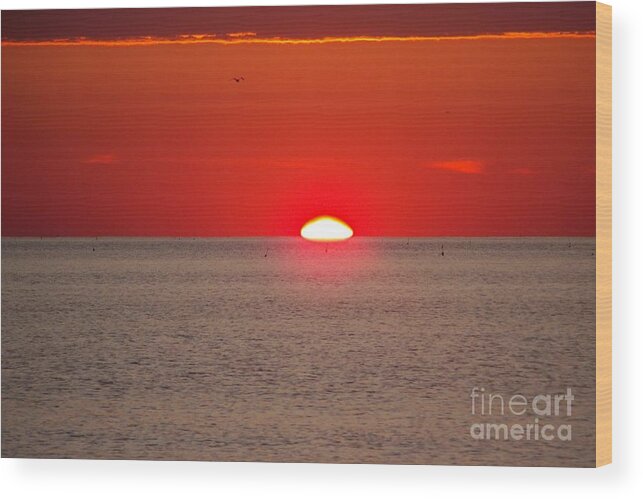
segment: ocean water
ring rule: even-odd
[[[2,239],[2,457],[463,464],[590,466],[594,463],[595,242],[594,238],[355,239],[339,244],[315,244],[295,238],[204,239]],[[572,427],[572,440],[474,439],[470,427],[481,422],[533,424],[535,415],[472,414],[473,387],[504,396],[573,393],[573,414],[539,418],[541,422]]]

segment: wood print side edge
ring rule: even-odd
[[[596,2],[596,9],[596,463],[597,467],[611,463],[612,459],[612,290],[612,229],[611,225],[612,209],[612,106],[612,71],[611,6]]]

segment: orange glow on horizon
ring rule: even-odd
[[[436,36],[333,36],[317,38],[286,38],[278,37],[262,38],[251,32],[245,33],[231,33],[224,37],[219,37],[215,34],[185,34],[169,38],[150,36],[116,39],[71,38],[44,40],[2,40],[2,46],[125,46],[184,44],[211,44],[230,45],[253,44],[302,45],[336,43],[377,42],[413,42],[436,41],[481,40],[525,39],[595,38],[595,32],[511,32],[468,35]]]
[[[319,216],[307,222],[302,228],[300,233],[303,238],[311,241],[320,242],[334,242],[346,240],[353,236],[353,230],[344,222],[336,217],[328,216]]]

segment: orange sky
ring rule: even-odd
[[[374,19],[370,29],[361,15],[351,36],[345,22],[316,25],[312,14],[309,34],[300,25],[311,10],[296,10],[297,29],[289,29],[288,15],[282,14],[277,28],[251,9],[223,9],[231,19],[224,36],[209,34],[214,43],[203,43],[203,26],[178,24],[181,35],[164,30],[117,33],[82,32],[82,22],[47,25],[48,36],[36,36],[27,14],[3,18],[2,84],[2,235],[137,235],[200,236],[295,235],[306,220],[320,214],[331,214],[347,220],[358,235],[387,236],[478,235],[595,235],[594,63],[595,39],[585,26],[590,9],[581,10],[579,26],[553,25],[546,6],[541,5],[525,26],[524,15],[504,19],[500,26],[470,28],[470,11],[461,14],[463,29],[457,30],[458,12],[450,12],[451,33],[416,26],[412,32]],[[276,30],[297,43],[275,43]],[[306,40],[325,38],[324,43],[301,43]],[[230,37],[237,30],[256,34]],[[239,84],[231,79],[240,74],[246,79]],[[430,10],[408,12],[430,16]],[[220,43],[237,38],[245,43]]]

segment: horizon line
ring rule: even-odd
[[[29,239],[95,239],[115,238],[166,239],[254,239],[277,238],[296,238],[306,240],[298,234],[296,235],[256,235],[218,236],[190,235],[180,236],[158,235],[102,235],[98,236],[90,235],[62,235],[58,236],[20,235],[1,235],[0,239],[18,238]],[[592,235],[488,235],[484,236],[480,235],[448,235],[404,236],[400,235],[396,236],[390,236],[356,235],[346,240],[334,242],[343,242],[357,238],[396,239],[416,239],[445,238],[477,239],[490,238],[596,238],[596,234]]]

